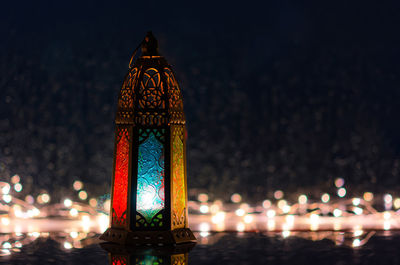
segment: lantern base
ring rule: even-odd
[[[129,231],[124,229],[112,228],[108,228],[100,237],[100,239],[106,241],[120,244],[125,245],[133,245],[137,246],[144,245],[164,245],[179,244],[191,242],[196,242],[196,239],[192,232],[189,228],[181,228],[170,231]]]

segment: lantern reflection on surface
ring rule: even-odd
[[[187,243],[170,246],[146,247],[128,247],[115,244],[111,243],[101,243],[101,247],[109,253],[109,257],[110,265],[131,265],[135,264],[140,265],[144,264],[171,265],[175,264],[184,265],[188,264],[188,254],[190,250],[194,247],[195,243]]]

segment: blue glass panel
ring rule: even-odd
[[[164,164],[164,153],[163,144],[158,141],[152,131],[146,140],[139,145],[138,162],[137,196],[137,210],[150,224],[152,219],[160,210],[164,209],[165,202],[164,189],[165,189],[164,184],[165,169]]]

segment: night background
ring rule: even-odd
[[[263,3],[241,3],[197,2],[180,4],[172,2],[123,2],[82,1],[78,3],[67,1],[6,1],[0,9],[0,180],[8,181],[13,174],[19,174],[24,185],[23,194],[36,194],[47,191],[57,200],[70,193],[72,182],[78,178],[84,182],[90,196],[100,196],[110,191],[114,137],[114,122],[118,92],[127,73],[130,56],[148,30],[152,30],[159,42],[160,51],[172,66],[183,91],[188,133],[188,185],[193,194],[208,192],[211,198],[229,199],[231,193],[238,192],[248,201],[259,201],[271,196],[274,190],[279,189],[295,194],[306,192],[319,196],[333,188],[333,179],[344,178],[354,194],[367,190],[377,192],[398,190],[400,177],[399,30],[399,2],[374,3],[367,2],[310,1],[306,4],[278,1]]]

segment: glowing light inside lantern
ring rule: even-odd
[[[137,197],[137,210],[145,219],[150,224],[152,219],[160,210],[164,209],[165,198],[164,197],[164,178],[165,174],[164,163],[164,151],[163,146],[155,136],[153,132],[151,132],[146,140],[139,145],[138,163]]]

